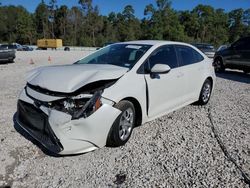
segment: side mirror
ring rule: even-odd
[[[171,69],[168,65],[164,64],[155,64],[152,68],[150,72],[154,74],[163,74],[168,73]]]

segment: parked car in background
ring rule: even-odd
[[[210,58],[214,58],[215,52],[216,51],[213,45],[209,44],[201,43],[193,43],[192,45],[196,47],[203,52],[206,56]]]
[[[224,71],[226,68],[243,70],[245,73],[249,73],[250,71],[250,37],[245,37],[238,40],[232,44],[227,48],[223,50],[217,51],[214,58],[214,62],[215,70],[219,72],[222,71]]]
[[[22,50],[25,51],[33,51],[34,49],[32,47],[25,45],[23,47],[22,45]]]
[[[204,105],[208,103],[215,83],[215,75],[211,60],[191,45],[177,42],[161,41],[133,41],[109,45],[76,62],[72,65],[63,65],[48,67],[41,67],[31,71],[27,77],[27,84],[19,96],[16,121],[25,131],[53,152],[61,154],[72,154],[88,152],[104,146],[122,146],[129,140],[134,127],[195,102]]]
[[[28,46],[23,46],[17,43],[13,43],[11,44],[3,44],[2,47],[15,50],[20,51],[26,51]]]
[[[0,45],[0,62],[13,62],[16,56],[15,57],[15,53],[16,53],[14,49],[9,49],[7,44],[7,46],[5,45]]]

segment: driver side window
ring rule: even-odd
[[[178,67],[177,59],[175,50],[174,46],[170,45],[166,45],[166,46],[161,47],[155,50],[151,55],[149,59],[149,65],[150,69],[156,64],[166,64],[172,69]]]

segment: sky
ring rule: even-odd
[[[191,10],[196,6],[199,4],[210,5],[214,7],[215,8],[222,8],[226,10],[224,11],[229,11],[237,8],[241,8],[246,9],[250,8],[250,0],[172,0],[172,7],[176,10]],[[156,0],[92,0],[94,5],[98,5],[100,12],[102,15],[106,15],[113,11],[114,12],[121,12],[125,6],[129,4],[132,5],[135,10],[135,15],[140,18],[144,17],[143,16],[145,6],[151,3],[154,4]],[[33,12],[34,12],[37,6],[41,1],[42,0],[0,0],[3,6],[4,5],[21,5],[25,7],[28,11]],[[67,5],[68,7],[77,6],[78,6],[78,0],[57,0],[57,4],[60,5]],[[47,4],[50,0],[44,0]]]

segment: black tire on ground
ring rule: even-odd
[[[210,80],[208,79],[206,79],[201,89],[200,96],[199,95],[199,100],[196,102],[200,105],[206,105],[209,101],[211,96],[212,88],[212,84]]]
[[[116,147],[124,145],[129,139],[132,133],[133,129],[135,125],[135,119],[136,117],[134,105],[130,101],[124,100],[122,101],[121,101],[115,105],[116,108],[122,111],[120,115],[117,117],[112,126],[109,132],[106,145],[112,147]],[[127,112],[131,112],[132,113],[129,117],[133,118],[131,120],[131,127],[130,131],[127,131],[127,137],[123,137],[126,139],[122,139],[120,133],[121,131],[122,133],[121,122],[125,120],[124,117],[126,116]],[[125,132],[124,133],[125,135]]]
[[[225,67],[221,58],[217,57],[219,58],[215,58],[214,63],[214,67],[216,72],[224,72],[225,71]]]
[[[65,47],[64,50],[65,51],[70,51],[70,48],[69,47]]]

